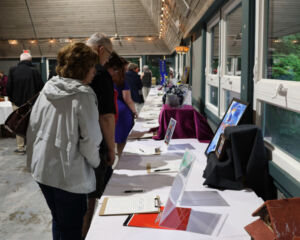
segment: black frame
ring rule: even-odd
[[[246,105],[246,107],[239,120],[236,124],[237,126],[241,121],[242,119],[245,114],[245,112],[246,112],[249,105],[249,103],[236,98],[233,98],[226,111],[216,130],[214,134],[214,136],[207,147],[205,151],[205,155],[208,156],[209,153],[207,152],[216,135],[216,134],[218,131],[220,127],[223,122],[224,119],[228,112],[231,107],[231,106],[234,101],[242,104]],[[218,138],[216,146],[218,145],[219,140]],[[212,151],[210,152],[216,152],[214,151],[216,150]]]

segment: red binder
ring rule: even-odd
[[[184,208],[176,207],[163,222],[164,223],[160,223],[160,215],[158,215],[162,213],[155,213],[135,214],[131,214],[126,220],[123,225],[125,226],[138,227],[155,228],[159,229],[180,230],[186,230],[188,223],[189,217],[191,212],[191,208]],[[163,211],[163,207],[161,207],[161,212]]]

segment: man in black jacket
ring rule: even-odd
[[[42,89],[44,85],[40,73],[34,67],[32,63],[32,56],[28,53],[22,53],[20,56],[20,61],[18,65],[14,67],[10,68],[8,77],[7,88],[7,94],[9,98],[13,105],[13,109],[16,109],[25,103]],[[20,136],[16,136],[17,144],[18,148],[15,152],[19,154],[25,154],[25,139]]]
[[[95,169],[96,183],[96,190],[88,195],[88,208],[84,220],[82,234],[82,238],[84,239],[89,229],[92,219],[96,203],[96,199],[101,197],[104,190],[113,172],[112,167],[115,160],[115,117],[116,111],[114,101],[114,88],[111,76],[107,70],[103,66],[109,59],[113,50],[113,46],[111,41],[108,37],[101,33],[93,33],[87,42],[87,45],[94,49],[99,54],[99,63],[96,67],[96,74],[93,81],[90,85],[94,91],[98,99],[99,121],[100,126],[103,137],[100,147],[100,154],[101,164]]]

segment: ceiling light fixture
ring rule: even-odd
[[[8,40],[8,43],[11,45],[17,45],[18,43],[18,41],[16,40]]]

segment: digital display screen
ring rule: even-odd
[[[221,134],[224,133],[224,129],[228,126],[236,126],[239,122],[247,108],[248,104],[234,98],[231,103],[226,112],[212,140],[206,150],[205,153],[207,156],[210,152],[214,152],[215,150]]]

